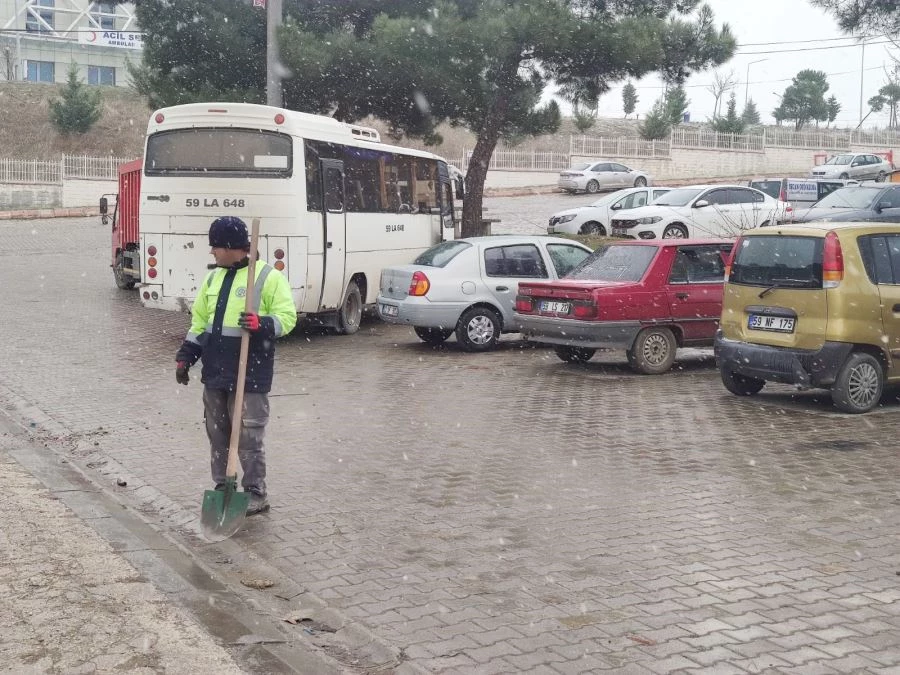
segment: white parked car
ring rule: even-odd
[[[622,164],[608,160],[595,160],[591,162],[582,163],[560,172],[557,184],[562,190],[572,193],[581,192],[594,193],[604,190],[616,189],[624,187],[639,187],[652,185],[651,177],[643,171],[632,169]]]
[[[787,203],[773,198],[756,189],[738,185],[698,185],[673,189],[647,206],[632,210],[624,214],[614,216],[611,224],[613,236],[621,236],[636,239],[736,237],[744,230],[780,223],[785,219],[788,207]]]
[[[548,234],[596,234],[606,236],[610,231],[610,221],[612,216],[622,211],[644,206],[669,191],[670,188],[656,188],[640,187],[624,189],[605,195],[589,205],[564,210],[551,215],[547,230]]]
[[[884,181],[885,177],[893,171],[893,165],[883,158],[872,154],[863,154],[845,153],[830,157],[824,164],[815,166],[809,172],[809,177],[818,178],[854,179],[860,180],[873,179],[879,182]]]
[[[422,341],[434,345],[442,343],[455,333],[457,341],[466,351],[485,351],[495,346],[502,332],[519,332],[513,310],[519,282],[531,280],[556,280],[565,275],[592,252],[588,247],[568,239],[530,235],[504,235],[468,238],[442,242],[423,252],[410,264],[386,268],[382,271],[377,302],[378,313],[385,322],[413,326],[416,334]]]

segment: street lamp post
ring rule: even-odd
[[[763,62],[769,59],[761,59],[754,61],[750,62],[747,64],[745,84],[745,93],[744,108],[746,109],[747,104],[749,99],[749,78],[750,66],[754,64]]]

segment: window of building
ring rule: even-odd
[[[54,27],[54,12],[55,0],[33,0],[32,5],[26,12],[26,31],[31,32],[52,32]]]
[[[88,66],[88,84],[93,85],[105,85],[116,86],[115,67],[98,66]]]
[[[116,8],[114,3],[110,2],[92,2],[90,10],[90,16],[93,22],[102,30],[115,30],[115,13]]]
[[[27,60],[27,67],[26,80],[34,82],[55,82],[55,63],[43,61]]]

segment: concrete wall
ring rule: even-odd
[[[50,184],[19,184],[0,184],[0,211],[7,211],[27,209],[46,209],[62,206],[62,186]]]
[[[100,198],[103,194],[115,194],[118,190],[117,180],[102,180],[70,179],[63,179],[62,188],[62,207],[97,206]],[[110,203],[115,202],[111,198]]]

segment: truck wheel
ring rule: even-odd
[[[480,351],[487,351],[494,348],[498,342],[501,331],[501,320],[497,313],[492,309],[486,307],[477,306],[468,308],[459,319],[455,332],[457,340],[464,350],[473,352]]]
[[[453,329],[449,329],[422,327],[416,326],[414,330],[417,336],[425,343],[429,345],[436,346],[441,344],[447,340],[453,333]]]
[[[749,377],[736,373],[728,368],[724,364],[719,367],[722,382],[726,389],[731,393],[737,396],[751,396],[759,393],[765,385],[765,380]]]
[[[136,282],[131,276],[126,274],[124,270],[124,256],[122,251],[119,251],[116,255],[115,262],[113,266],[113,271],[116,284],[118,288],[125,290],[130,290],[134,288]]]
[[[355,281],[351,281],[348,286],[347,293],[343,302],[338,312],[338,322],[337,333],[344,335],[350,335],[359,331],[363,306],[361,293]]]
[[[884,374],[882,366],[874,356],[861,352],[855,352],[850,355],[841,369],[831,390],[832,400],[835,406],[843,412],[855,414],[864,413],[873,409],[879,402],[882,394],[884,382]]]
[[[669,370],[674,363],[676,350],[676,342],[671,330],[664,327],[650,327],[642,330],[638,335],[628,355],[629,362],[635,370],[643,374],[660,374]]]
[[[591,348],[564,346],[559,346],[555,348],[556,355],[563,361],[570,363],[583,363],[588,361],[594,354],[596,350]]]

